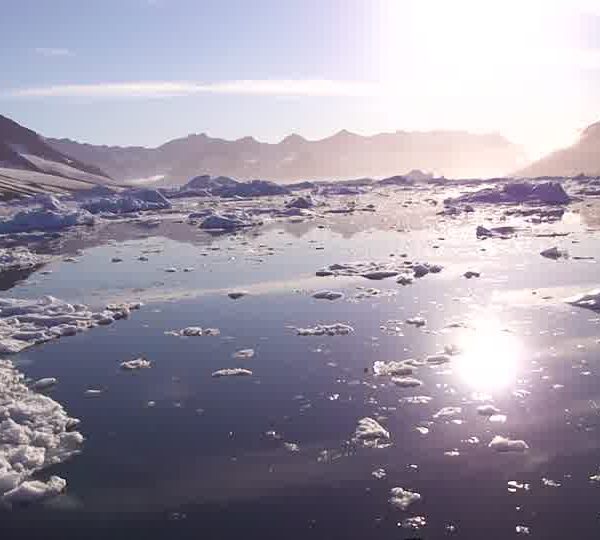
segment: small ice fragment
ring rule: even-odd
[[[212,373],[212,377],[217,378],[226,377],[249,376],[253,374],[253,372],[247,369],[239,368],[227,368],[225,369],[218,370]]]
[[[296,328],[297,335],[302,336],[321,336],[328,335],[326,336],[347,335],[354,332],[354,330],[351,326],[341,323],[334,323],[330,325],[318,325],[314,327],[304,328]]]
[[[482,416],[485,416],[490,417],[499,413],[500,411],[499,409],[494,406],[490,404],[485,404],[487,405],[482,405],[477,407],[477,413]]]
[[[406,319],[406,324],[413,325],[417,327],[421,327],[426,325],[426,321],[423,317],[417,316]]]
[[[423,516],[415,516],[413,517],[405,518],[401,523],[401,527],[405,529],[418,530],[426,526],[426,518]]]
[[[232,291],[228,293],[228,297],[233,300],[236,300],[241,298],[247,295],[248,293],[245,291]]]
[[[444,364],[450,362],[450,357],[446,354],[438,354],[434,355],[431,355],[426,358],[426,362],[431,365],[439,365]]]
[[[403,361],[395,361],[393,360],[388,362],[380,361],[373,362],[373,371],[376,376],[408,376],[413,374],[415,368]]]
[[[151,362],[142,357],[136,359],[122,362],[119,366],[124,370],[130,371],[149,368],[151,367]]]
[[[340,292],[333,291],[328,290],[318,291],[311,296],[316,299],[323,299],[332,301],[343,298],[344,294]]]
[[[51,377],[47,377],[49,378],[43,378],[36,381],[33,385],[34,389],[39,391],[48,389],[56,385],[58,381],[56,380],[58,379]]]
[[[433,419],[449,419],[462,413],[462,407],[448,406],[443,408],[433,415]]]
[[[391,496],[389,501],[392,506],[396,507],[402,510],[406,510],[409,506],[421,499],[421,495],[419,493],[415,492],[399,487],[393,487],[390,492]]]
[[[503,414],[494,414],[490,416],[489,415],[488,420],[492,423],[505,423],[507,419],[507,416]]]
[[[412,284],[414,280],[411,276],[405,274],[402,274],[397,278],[396,282],[402,286],[406,286]]]
[[[103,390],[99,389],[89,388],[91,389],[87,389],[84,394],[89,397],[95,397],[100,396],[103,392]]]
[[[428,427],[422,426],[415,426],[415,430],[419,432],[419,433],[423,435],[427,435],[429,432],[430,431]]]
[[[422,381],[412,377],[392,377],[392,382],[397,386],[404,388],[409,388],[418,387],[423,385]]]
[[[237,351],[232,354],[233,358],[242,359],[249,359],[253,357],[254,357],[255,353],[254,349],[248,348],[250,349],[242,349]]]
[[[521,440],[513,440],[502,436],[496,435],[489,444],[488,446],[495,451],[503,453],[508,452],[523,452],[529,449],[529,447],[525,441]]]
[[[113,257],[111,260],[112,263],[118,263],[123,262],[123,259],[120,257]]]
[[[527,483],[522,483],[515,480],[512,480],[507,482],[507,490],[511,493],[515,493],[519,491],[529,491],[530,487],[531,486]]]
[[[542,482],[543,486],[548,487],[552,487],[557,488],[561,487],[561,483],[557,481],[548,478],[542,477]]]
[[[362,274],[362,277],[372,280],[380,280],[392,277],[397,276],[399,272],[391,270],[378,270],[374,271],[368,272]]]
[[[468,279],[475,278],[479,278],[480,276],[480,272],[472,271],[467,271],[464,273],[464,277]]]
[[[515,528],[516,533],[518,534],[529,535],[530,533],[530,527],[522,525],[517,525]]]
[[[380,468],[373,471],[372,471],[371,475],[375,478],[379,480],[384,479],[387,475],[387,474],[385,470],[386,469]]]
[[[553,247],[542,251],[540,253],[541,256],[554,260],[557,260],[561,258],[568,258],[568,254],[566,250],[561,250],[557,247]]]
[[[177,272],[177,268],[173,267],[168,267],[167,269],[166,267],[164,271],[168,273],[175,273]]]
[[[296,453],[300,451],[300,447],[297,443],[285,442],[284,441],[283,445],[286,450],[293,453]]]
[[[368,417],[366,417],[359,420],[354,436],[355,441],[367,447],[373,447],[377,448],[384,447],[389,445],[390,433],[381,426],[377,421]]]
[[[427,266],[423,264],[418,264],[413,267],[414,276],[417,278],[420,278],[425,276],[426,275],[430,272],[430,268]]]

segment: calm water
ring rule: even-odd
[[[554,245],[568,249],[572,256],[600,257],[599,233],[577,212],[552,225],[525,226],[513,240],[476,240],[476,224],[496,225],[478,216],[455,222],[436,220],[430,211],[417,218],[341,217],[321,229],[307,223],[274,225],[240,236],[211,236],[178,222],[165,223],[153,230],[115,223],[99,233],[85,233],[44,249],[69,256],[83,248],[77,264],[59,259],[44,268],[50,275],[33,274],[1,294],[20,297],[46,294],[99,306],[116,299],[142,299],[147,304],[128,320],[29,350],[13,358],[29,378],[58,377],[59,383],[50,395],[81,421],[86,441],[81,455],[43,474],[59,474],[69,480],[67,493],[43,505],[0,513],[0,527],[8,538],[72,537],[155,538],[402,538],[509,538],[517,536],[516,525],[528,526],[532,538],[597,538],[600,533],[599,486],[588,479],[600,469],[600,319],[593,313],[564,304],[564,297],[597,287],[599,271],[594,260],[551,261],[541,257],[538,251]],[[359,278],[316,278],[313,273],[324,265],[355,260],[401,260],[405,258],[443,264],[444,270],[401,288],[394,279],[374,282]],[[371,374],[374,360],[422,359],[453,343],[463,352],[445,366],[420,366],[414,375],[424,382],[420,388],[401,388]],[[349,442],[360,417],[376,417],[391,432],[392,447],[366,450]],[[335,322],[351,324],[356,331],[346,337],[299,337],[292,328]],[[495,434],[525,440],[531,449],[524,453],[499,454],[486,446]],[[389,505],[390,488],[397,486],[420,492],[422,499],[403,511]],[[221,336],[181,338],[164,333],[191,325],[220,328]],[[141,355],[153,361],[152,369],[123,373],[118,363]],[[211,372],[228,366],[252,369],[252,377],[213,379]],[[505,423],[494,423],[476,413],[477,406],[492,402],[506,417]],[[312,292],[326,288],[343,291],[347,297],[333,302],[312,299]],[[410,516],[424,516],[427,525],[416,531],[398,526]],[[446,406],[462,407],[461,413],[445,420],[432,416]],[[379,296],[358,299],[361,286],[381,289]],[[251,294],[234,302],[225,295],[232,289],[245,289]],[[401,322],[418,314],[428,322],[420,329]],[[244,360],[231,357],[236,350],[254,348],[255,357]],[[418,395],[432,398],[428,403],[408,403],[405,398]],[[537,238],[535,233],[570,232],[560,238]],[[481,271],[481,278],[468,280],[461,275],[468,270]],[[86,388],[104,389],[99,397],[85,397]],[[511,494],[509,480],[529,485]],[[370,473],[384,467],[387,477],[378,480]],[[284,442],[297,443],[297,453],[285,448]],[[560,487],[544,485],[542,478],[554,480]],[[282,440],[266,435],[274,429]]]

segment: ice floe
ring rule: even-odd
[[[412,375],[415,368],[404,361],[392,361],[387,362],[381,361],[374,362],[373,367],[373,371],[376,376],[399,376],[397,377]]]
[[[513,204],[528,203],[554,205],[567,204],[572,200],[559,182],[545,182],[541,183],[523,182],[512,182],[497,187],[485,188],[475,192],[465,194],[453,199],[445,199],[444,204],[448,206],[454,206],[458,204],[474,204],[478,203],[495,204]]]
[[[402,388],[412,388],[422,386],[423,382],[421,380],[411,377],[392,377],[392,383]]]
[[[341,292],[326,290],[322,290],[324,291],[320,291],[313,293],[312,297],[316,299],[323,299],[332,301],[343,298],[344,294]]]
[[[85,305],[67,303],[51,296],[45,296],[38,299],[24,299],[4,298],[0,299],[0,354],[16,353],[31,346],[64,336],[68,336],[96,326],[109,324],[126,315],[124,309],[109,309],[99,312],[93,312]]]
[[[190,326],[179,330],[173,330],[165,332],[165,334],[170,335],[184,337],[219,336],[221,331],[217,328],[205,328],[194,326]]]
[[[0,248],[0,273],[4,272],[26,270],[36,268],[40,266],[46,261],[46,257],[32,253],[28,248],[20,246],[8,249]]]
[[[233,353],[232,357],[238,359],[249,359],[254,357],[255,353],[254,349],[249,348],[247,349],[242,349],[237,351]]]
[[[226,295],[231,299],[236,300],[248,295],[248,292],[244,291],[231,291]]]
[[[595,311],[600,311],[600,289],[596,289],[587,293],[568,299],[567,303],[574,306],[589,309]]]
[[[131,360],[122,362],[120,365],[121,369],[128,371],[133,371],[142,369],[146,369],[151,367],[151,362],[142,357]]]
[[[390,490],[390,497],[389,501],[391,505],[402,510],[405,510],[414,503],[422,499],[419,493],[415,492],[399,487],[395,487]]]
[[[114,214],[124,214],[143,211],[170,209],[172,205],[168,199],[159,191],[152,189],[132,189],[116,193],[103,197],[91,199],[82,204],[82,208],[93,214],[107,213]]]
[[[423,319],[425,318],[418,316],[417,316],[406,319],[406,324],[412,325],[417,327],[421,327],[426,325],[426,319]]]
[[[544,250],[540,252],[540,255],[546,258],[556,260],[563,258],[568,258],[568,253],[566,250],[562,250],[555,246]]]
[[[359,444],[371,448],[382,448],[390,445],[390,433],[378,422],[372,418],[368,417],[360,419],[355,431],[353,440]]]
[[[58,382],[57,378],[50,377],[46,377],[48,378],[43,378],[38,380],[33,383],[32,387],[34,390],[41,391],[54,387]]]
[[[227,377],[250,376],[254,373],[250,370],[242,368],[227,368],[221,369],[216,371],[212,373],[212,377],[217,378]]]
[[[353,333],[354,331],[353,327],[343,323],[334,323],[329,325],[319,324],[313,327],[303,328],[296,328],[297,335],[302,336],[323,336],[325,335],[330,336],[347,335]]]
[[[30,502],[58,494],[64,490],[67,481],[53,475],[47,482],[31,480],[32,475],[43,469],[63,462],[80,451],[83,440],[83,436],[72,428],[79,423],[76,419],[69,417],[61,405],[47,396],[41,394],[25,385],[23,376],[7,361],[0,361],[0,451],[0,501],[5,503]]]
[[[530,448],[524,440],[514,440],[502,436],[496,435],[489,444],[488,446],[495,451],[503,453],[508,452],[524,452]]]

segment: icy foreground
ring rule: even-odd
[[[141,305],[137,303],[129,304],[109,305],[106,310],[98,312],[91,311],[87,306],[80,304],[70,304],[51,296],[45,296],[38,299],[23,299],[5,298],[0,299],[0,353],[6,354],[19,352],[34,345],[62,337],[72,335],[96,326],[110,324],[116,320],[127,317],[132,309],[138,309]]]
[[[73,429],[79,421],[69,417],[61,405],[52,399],[29,388],[23,383],[23,375],[16,371],[9,361],[0,361],[0,443],[0,502],[9,503],[30,502],[59,494],[66,486],[66,481],[56,476],[51,476],[47,482],[30,479],[33,474],[47,467],[61,463],[78,453],[84,440],[82,435]]]

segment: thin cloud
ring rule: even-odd
[[[35,48],[35,52],[40,55],[48,57],[56,57],[73,56],[73,52],[66,48],[64,48],[37,47],[39,48]]]
[[[204,94],[227,94],[267,96],[352,97],[374,96],[381,93],[380,87],[374,83],[355,81],[312,80],[236,80],[203,84],[191,82],[175,82],[161,81],[85,84],[56,85],[18,89],[8,92],[11,97],[30,97],[97,98],[158,98]]]

